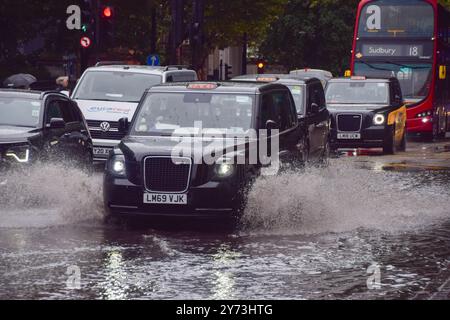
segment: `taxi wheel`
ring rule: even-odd
[[[320,159],[320,164],[324,166],[327,166],[329,163],[330,153],[331,155],[330,145],[329,141],[327,141],[324,147],[324,150]]]
[[[393,129],[390,134],[390,135],[385,141],[383,147],[383,153],[386,154],[392,155],[395,154],[396,150],[395,132],[395,128],[393,128]]]
[[[407,141],[406,135],[406,131],[405,131],[402,138],[399,148],[399,151],[405,152],[406,150],[406,139]]]
[[[309,160],[309,154],[310,150],[309,139],[306,137],[304,137],[303,140],[303,149],[301,152],[301,160],[303,164],[306,164]]]

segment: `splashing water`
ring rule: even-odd
[[[44,227],[70,224],[90,220],[100,220],[103,216],[101,174],[91,175],[79,169],[55,164],[47,164],[39,166],[34,166],[28,170],[10,171],[2,180],[7,180],[6,184],[0,186],[0,228]]]
[[[364,228],[391,232],[423,227],[435,223],[439,220],[450,217],[450,199],[448,190],[438,185],[426,185],[418,186],[417,182],[419,178],[417,174],[409,174],[355,169],[354,163],[339,159],[334,161],[326,168],[307,168],[301,171],[286,173],[274,177],[258,179],[250,191],[243,221],[247,231],[254,232],[294,233],[309,234],[332,232],[344,232]]]

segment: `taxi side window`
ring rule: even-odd
[[[179,82],[194,81],[195,79],[195,77],[193,73],[189,72],[175,72],[168,74],[166,78],[166,82],[170,83],[171,82]]]
[[[276,121],[272,117],[272,105],[273,101],[272,100],[272,96],[269,94],[263,94],[261,98],[261,129],[265,129],[267,121],[270,120]]]
[[[311,106],[313,104],[317,104],[320,108],[321,110],[325,108],[326,108],[326,103],[325,96],[322,84],[320,83],[315,83],[310,86],[309,95],[310,93],[310,99],[309,103],[307,107],[307,113],[310,114],[312,113]]]
[[[62,119],[67,123],[77,122],[76,121],[75,115],[71,112],[71,108],[69,108],[69,103],[68,101],[58,100],[53,100],[51,101],[50,101],[47,109],[46,120],[46,124],[49,124],[52,118],[60,118]]]
[[[280,91],[273,94],[273,97],[275,109],[275,116],[280,120],[276,122],[280,123],[280,131],[284,131],[291,128],[295,125],[296,118],[295,105],[294,107],[288,91]]]
[[[61,106],[60,105],[57,100],[52,100],[54,101],[49,102],[46,113],[46,124],[50,124],[51,119],[56,118],[58,118],[63,119],[63,115]]]
[[[390,83],[390,88],[391,104],[395,106],[399,106],[401,105],[403,100],[402,98],[400,86],[394,81]]]

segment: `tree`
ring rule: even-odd
[[[261,46],[260,51],[269,62],[283,65],[289,70],[306,67],[327,69],[336,74],[342,74],[349,65],[356,12],[359,1],[355,0],[291,0],[287,5],[284,13],[271,26],[266,38]]]
[[[450,0],[439,0],[439,3],[446,7],[450,9]]]
[[[230,0],[226,1],[220,0],[210,0],[205,2],[206,6],[205,8],[204,27],[205,25],[203,48],[199,50],[200,54],[194,63],[195,69],[200,69],[204,64],[207,57],[211,50],[217,48],[223,48],[235,45],[241,45],[245,34],[249,42],[253,44],[259,44],[264,38],[268,28],[273,21],[275,21],[282,12],[288,0]]]

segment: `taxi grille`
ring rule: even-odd
[[[144,159],[144,168],[145,188],[151,192],[158,192],[181,193],[187,191],[189,184],[192,162],[191,158],[157,157],[148,157]]]
[[[337,116],[337,125],[338,131],[345,132],[358,132],[361,130],[362,120],[362,116],[359,114],[341,114]]]

